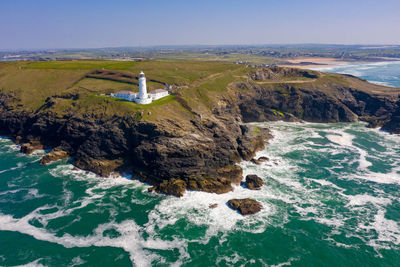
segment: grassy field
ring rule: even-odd
[[[96,69],[115,70],[137,75],[140,71],[144,71],[148,79],[148,86],[149,90],[161,88],[162,84],[149,81],[151,79],[178,86],[183,86],[187,89],[180,90],[184,98],[189,100],[193,106],[200,106],[206,103],[205,107],[210,105],[211,91],[223,92],[228,84],[235,79],[232,73],[243,72],[246,67],[239,65],[224,63],[165,61],[145,61],[139,62],[91,60],[84,60],[80,61],[56,61],[34,62],[0,62],[0,92],[15,95],[19,100],[14,103],[14,109],[22,109],[32,112],[50,110],[61,116],[68,114],[91,114],[103,116],[113,116],[114,114],[140,116],[141,118],[149,120],[174,116],[192,116],[192,113],[182,106],[172,95],[156,101],[149,105],[141,105],[102,95],[116,92],[121,90],[138,91],[138,86],[126,83],[86,77],[88,73]],[[77,100],[67,95],[79,95]],[[49,100],[52,104],[51,108],[47,108]]]
[[[215,73],[238,68],[238,66],[227,63],[204,62],[178,61],[143,61],[139,62],[123,61],[84,60],[76,60],[72,61],[54,61],[32,62],[23,65],[22,69],[55,70],[72,70],[76,71],[85,70],[103,69],[112,70],[120,70],[130,72],[137,75],[142,71],[144,71],[149,79],[155,79],[169,84],[188,85],[198,79],[204,78]]]
[[[285,91],[289,87],[310,90],[323,91],[329,94],[333,86],[340,87],[352,87],[367,91],[384,92],[385,87],[369,84],[357,79],[335,74],[322,74],[316,79],[310,79],[302,77],[285,77],[263,81],[256,81],[250,80],[248,74],[254,68],[228,63],[181,61],[143,61],[139,62],[92,60],[80,61],[16,62],[0,62],[0,93],[13,96],[14,100],[11,104],[15,110],[23,110],[31,112],[40,112],[51,111],[58,116],[86,114],[111,117],[116,114],[149,120],[155,120],[169,118],[180,119],[188,121],[194,113],[205,114],[210,113],[214,108],[222,105],[231,98],[236,98],[236,92],[246,90],[237,88],[235,84],[239,82],[244,82],[269,90],[280,90]],[[142,70],[147,74],[149,90],[160,88],[163,83],[173,84],[179,87],[176,96],[170,96],[156,101],[149,105],[141,105],[131,102],[109,97],[103,95],[123,90],[138,92],[138,86],[133,84],[95,78],[89,78],[85,75],[99,69],[122,71],[134,77]],[[150,82],[150,78],[162,83]]]
[[[126,61],[113,61],[91,60],[73,60],[69,61],[47,61],[33,62],[23,67],[29,69],[49,69],[70,70],[83,70],[102,69],[125,70],[132,68],[138,62]]]

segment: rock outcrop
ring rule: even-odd
[[[265,162],[268,162],[269,160],[269,158],[267,157],[262,157],[264,156],[260,157],[257,159],[254,158],[250,161],[253,163],[257,165],[259,165]]]
[[[65,150],[53,149],[51,152],[43,156],[41,160],[40,161],[41,164],[48,164],[48,163],[62,159],[68,158],[69,156],[68,152],[64,151]]]
[[[262,210],[262,204],[259,202],[253,199],[247,198],[243,199],[232,199],[227,202],[228,206],[234,210],[237,210],[240,214],[245,215],[249,215],[257,213]]]
[[[264,183],[261,178],[256,175],[248,175],[246,176],[245,185],[246,187],[251,190],[259,190]]]
[[[330,122],[353,122],[361,119],[370,122],[370,126],[380,126],[384,129],[396,133],[400,132],[399,121],[399,100],[397,91],[369,84],[354,77],[326,74],[310,71],[276,68],[265,68],[249,72],[247,82],[231,83],[223,93],[211,94],[206,110],[199,111],[181,96],[175,95],[179,106],[186,115],[157,118],[152,114],[152,119],[143,119],[143,113],[119,114],[108,116],[92,113],[63,111],[62,116],[54,110],[61,97],[69,97],[71,101],[79,101],[83,98],[74,93],[48,98],[42,107],[37,110],[24,109],[20,104],[21,100],[16,93],[0,93],[0,135],[7,135],[21,144],[21,151],[27,154],[38,148],[57,148],[42,158],[42,164],[69,156],[75,166],[107,177],[114,172],[131,172],[135,178],[155,186],[154,191],[182,197],[186,189],[220,193],[232,191],[232,184],[239,184],[242,178],[242,170],[235,164],[241,161],[253,159],[257,151],[265,147],[266,142],[271,136],[267,129],[245,124],[247,122],[259,122],[281,120],[291,121]],[[267,159],[261,158],[253,161],[259,163]],[[294,82],[289,79],[301,79]]]

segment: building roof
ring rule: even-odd
[[[168,92],[167,90],[161,89],[157,89],[152,91],[151,90],[150,94],[154,94]]]

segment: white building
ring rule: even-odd
[[[153,101],[167,96],[169,95],[169,92],[167,90],[161,89],[158,89],[151,91],[149,94],[151,97]]]
[[[124,99],[130,101],[134,101],[134,99],[136,99],[138,94],[130,91],[122,91],[118,92],[114,94],[112,92],[111,97],[114,97]]]
[[[154,90],[147,94],[146,78],[143,72],[141,72],[139,78],[139,93],[135,93],[128,91],[121,91],[117,93],[113,94],[111,94],[111,97],[115,97],[123,99],[130,101],[134,101],[135,103],[142,104],[149,104],[154,100],[156,100],[164,97],[169,95],[168,91],[163,89],[158,89]]]

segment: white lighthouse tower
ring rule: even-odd
[[[139,76],[139,93],[136,99],[135,100],[136,103],[143,104],[148,104],[152,102],[152,98],[148,95],[147,91],[146,80],[145,74],[142,71]]]

